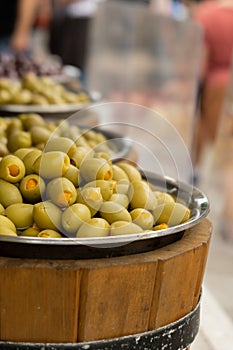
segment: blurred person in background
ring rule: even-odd
[[[82,75],[81,79],[84,80],[84,73],[86,60],[88,40],[88,33],[90,22],[96,11],[99,3],[106,0],[52,0],[52,15],[49,30],[49,48],[51,53],[60,57],[63,65],[71,65],[79,68]]]
[[[227,86],[230,75],[231,63],[233,48],[233,0],[205,0],[195,7],[193,15],[193,19],[203,27],[203,49],[200,79],[200,85],[199,116],[197,126],[196,147],[194,160],[197,171],[207,151],[213,144],[216,138],[219,120]]]
[[[0,12],[1,16],[0,25],[0,52],[5,52],[22,53],[29,52],[31,48],[32,31],[41,0],[12,0],[8,1],[0,1]]]

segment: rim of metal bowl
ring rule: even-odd
[[[174,195],[181,194],[182,198],[178,197],[187,204],[191,211],[191,216],[189,220],[181,224],[157,231],[147,231],[142,233],[117,236],[113,236],[90,238],[55,238],[23,237],[19,237],[0,235],[0,242],[8,242],[25,244],[63,246],[85,245],[103,248],[111,247],[111,246],[130,243],[136,241],[154,239],[163,237],[184,231],[198,224],[208,215],[210,208],[209,201],[206,195],[201,190],[196,187],[186,183],[178,181],[168,176],[163,177],[154,173],[146,172],[147,180],[153,185],[155,185],[159,188],[166,187],[166,192]]]

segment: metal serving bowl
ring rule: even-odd
[[[171,194],[176,197],[187,205],[191,212],[190,219],[182,224],[157,231],[150,231],[138,234],[92,238],[71,238],[47,239],[34,237],[30,238],[26,237],[17,237],[0,235],[0,256],[27,258],[52,259],[79,259],[102,258],[117,256],[121,256],[145,252],[156,249],[179,240],[183,236],[184,231],[200,223],[209,214],[209,201],[203,192],[197,188],[185,183],[177,181],[168,177],[162,177],[153,173],[146,173],[146,179],[158,189]]]

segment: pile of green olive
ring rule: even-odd
[[[113,154],[114,150],[110,148],[108,141],[104,134],[93,129],[81,128],[76,125],[70,125],[69,121],[63,120],[53,122],[46,121],[41,115],[34,113],[29,114],[20,114],[13,118],[0,117],[0,157],[1,157],[14,152],[20,148],[31,148],[31,147],[42,150],[45,146],[48,140],[54,135],[68,138],[75,141],[76,145],[80,146],[79,151],[85,153],[94,149],[99,152],[105,152],[111,155]]]
[[[67,89],[61,84],[60,84],[55,81],[50,77],[46,76],[38,76],[32,72],[28,72],[19,80],[13,80],[9,78],[0,78],[0,104],[8,104],[31,105],[56,105],[76,103],[86,103],[90,102],[90,96],[84,91],[76,92],[72,92]]]
[[[169,194],[153,187],[150,183],[146,181],[136,167],[125,162],[112,163],[108,150],[100,151],[87,142],[95,137],[99,143],[105,140],[104,135],[94,135],[92,131],[84,133],[85,139],[83,135],[75,137],[65,133],[66,127],[58,128],[58,133],[53,125],[49,125],[38,115],[24,115],[0,123],[1,131],[7,139],[6,146],[8,152],[2,155],[0,161],[0,234],[4,235],[48,238],[71,237],[84,238],[101,237],[134,234],[139,234],[147,231],[158,230],[183,223],[190,218],[190,211],[188,207]]]

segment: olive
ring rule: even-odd
[[[42,151],[38,149],[33,149],[25,155],[22,160],[23,160],[24,165],[26,170],[26,174],[32,174],[34,172],[33,165],[35,162],[37,158],[39,158],[40,155],[41,157]]]
[[[33,209],[33,205],[31,204],[21,203],[17,203],[9,206],[5,209],[5,215],[13,222],[17,229],[22,229],[31,226],[33,223],[33,215],[32,217]]]
[[[110,227],[110,236],[122,235],[135,234],[142,233],[143,231],[143,229],[135,223],[126,221],[115,221],[117,222],[112,223]]]
[[[127,180],[123,179],[124,180],[116,181],[115,184],[114,189],[114,193],[124,194],[130,197],[130,196],[132,193],[132,187],[131,183]]]
[[[9,152],[8,150],[5,142],[0,140],[0,157],[2,157],[10,153]]]
[[[44,150],[45,152],[54,151],[61,151],[67,154],[68,154],[69,157],[71,157],[75,154],[77,147],[74,141],[69,138],[65,137],[60,137],[56,136],[58,137],[53,137],[49,139],[46,145]]]
[[[46,127],[42,126],[33,126],[32,128],[31,126],[30,132],[31,136],[32,144],[35,145],[42,143],[46,143],[49,139],[51,136],[51,131],[49,131]]]
[[[0,179],[0,201],[1,203],[5,208],[10,205],[16,203],[22,203],[23,201],[22,196],[19,190],[15,185],[4,180]]]
[[[60,233],[54,230],[50,229],[45,229],[41,231],[40,231],[38,235],[38,237],[43,238],[60,238],[63,236]]]
[[[126,221],[131,222],[132,220],[130,215],[126,208],[122,205],[116,202],[110,201],[105,201],[107,202],[103,202],[99,210],[100,212],[101,217],[107,220],[110,224],[114,222],[115,221]]]
[[[68,168],[68,169],[64,175],[64,177],[71,181],[75,187],[78,187],[79,183],[79,169],[71,164],[70,164]]]
[[[87,157],[92,157],[92,153],[88,147],[84,146],[77,146],[75,152],[70,156],[70,160],[71,164],[79,168],[83,160]]]
[[[33,217],[34,221],[38,227],[42,230],[45,229],[49,229],[56,230],[56,229],[61,227],[61,211],[56,205],[49,201],[45,201],[34,204],[33,209]]]
[[[77,189],[77,197],[76,202],[79,203],[85,204],[89,209],[91,213],[91,216],[94,216],[98,211],[103,201],[103,199],[100,188],[98,187],[86,187],[88,188],[79,189],[81,188]]]
[[[65,207],[74,204],[76,200],[77,194],[76,189],[72,182],[66,178],[64,177],[60,177],[52,180],[47,184],[46,193],[46,197],[52,201],[52,202],[60,207]]]
[[[30,147],[28,148],[20,148],[16,150],[13,154],[22,160],[23,160],[27,153],[31,152],[33,149],[34,148],[30,148]]]
[[[24,176],[25,174],[25,168],[24,164],[21,159],[14,155],[10,154],[3,157],[0,162],[0,178],[7,181],[11,183],[15,183],[19,182]]]
[[[42,126],[46,125],[46,123],[43,117],[39,114],[33,113],[29,113],[31,114],[19,114],[18,117],[20,120],[23,126],[24,130],[28,131],[29,129],[30,131],[31,127],[38,126]]]
[[[0,203],[0,215],[3,214],[4,214],[5,210],[4,206]]]
[[[150,211],[147,210],[143,208],[136,208],[131,211],[130,214],[133,222],[144,229],[145,230],[151,230],[154,224],[154,218]]]
[[[39,175],[35,174],[31,174],[26,176],[21,180],[19,187],[21,193],[23,197],[27,202],[31,203],[35,203],[41,200],[41,198],[45,190],[45,183],[44,181]]]
[[[23,131],[23,126],[21,122],[18,118],[13,118],[13,120],[11,120],[7,127],[7,128],[6,132],[8,139],[11,134],[12,134],[16,131]]]
[[[161,224],[165,223],[169,226],[173,226],[178,225],[188,220],[190,216],[190,212],[189,208],[184,205],[180,203],[174,202],[168,202],[170,203],[165,203],[161,205],[158,205],[152,214],[153,214],[156,224]]]
[[[120,167],[118,165],[114,164],[112,165],[113,175],[113,180],[119,181],[124,179],[129,181],[129,178],[125,171]]]
[[[103,237],[108,236],[109,232],[110,225],[109,224],[105,219],[101,218],[92,218],[82,224],[77,232],[76,237],[78,238]]]
[[[109,162],[110,165],[111,163],[110,155],[106,152],[96,152],[96,147],[95,150],[94,158],[102,158]]]
[[[168,194],[169,193],[159,191],[155,191],[154,193],[157,200],[157,203],[158,205],[170,202],[175,202],[174,197],[173,199],[172,195]]]
[[[30,227],[25,230],[19,232],[19,235],[22,236],[33,237],[37,237],[40,231],[40,229],[36,226],[34,225]]]
[[[12,96],[12,95],[9,90],[5,89],[2,89],[1,87],[0,94],[0,104],[6,104],[10,103]]]
[[[88,159],[84,159],[80,166],[80,174],[81,178],[87,182],[95,180],[111,180],[112,178],[113,173],[112,168],[108,161],[102,158],[86,158]]]
[[[39,157],[36,160],[33,165],[33,169],[35,173],[39,174],[41,177],[50,179],[63,176],[69,168],[70,162],[68,155],[63,152],[56,151],[52,151],[50,152],[44,153]]]
[[[18,130],[20,131],[16,131],[10,134],[8,138],[7,146],[10,152],[15,152],[17,149],[22,148],[26,148],[31,147],[32,144],[31,135],[29,132]]]
[[[144,181],[133,181],[132,184],[132,190],[130,204],[133,209],[138,208],[143,208],[148,210],[152,210],[156,208],[157,202],[156,198],[149,185],[149,184]]]
[[[30,104],[32,96],[32,92],[27,89],[23,88],[18,91],[17,94],[14,94],[11,99],[11,104],[18,104],[20,105],[25,104]]]
[[[5,226],[1,226],[0,224],[0,235],[13,236],[17,236],[17,233],[11,229]]]
[[[111,197],[110,196],[109,200],[112,201],[116,202],[122,205],[126,208],[127,208],[129,204],[129,200],[127,195],[120,193],[113,193]]]
[[[85,184],[83,188],[94,187],[100,188],[101,194],[104,200],[109,200],[109,199],[113,193],[114,188],[115,184],[115,182],[110,180],[109,181],[103,180],[95,180],[97,181],[92,181]]]
[[[143,178],[142,177],[140,173],[136,167],[130,164],[122,162],[120,162],[116,164],[119,167],[126,173],[128,177],[131,182],[134,181],[139,181]]]
[[[65,234],[72,234],[76,233],[78,229],[82,224],[82,223],[91,219],[91,213],[89,209],[86,205],[80,203],[76,203],[65,209],[65,210],[62,215],[62,226],[65,230]]]
[[[36,105],[48,105],[49,103],[45,97],[37,93],[35,93],[32,95],[31,104]]]
[[[16,234],[16,227],[14,223],[7,217],[2,215],[0,215],[0,226],[2,227],[6,227],[11,230],[15,232]]]

